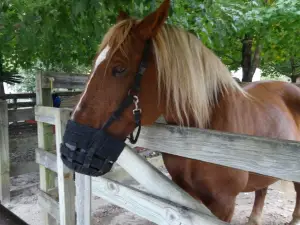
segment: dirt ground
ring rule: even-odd
[[[268,193],[264,210],[264,225],[283,225],[290,221],[295,203],[295,192],[291,183],[284,183],[284,186],[279,183],[270,186]],[[94,196],[92,204],[93,214],[93,225],[147,225],[154,224],[134,214],[107,202],[98,197]],[[23,191],[16,196],[13,197],[11,203],[5,205],[29,224],[32,225],[41,225],[42,217],[42,212],[37,203],[37,197],[38,187],[36,185]],[[254,198],[254,193],[241,193],[237,199],[235,212],[232,224],[237,225],[245,224],[249,215],[250,215]],[[32,184],[37,184],[39,181],[39,176],[37,172],[11,178],[12,189],[16,189],[22,187]],[[31,128],[26,127],[21,131],[17,129],[10,129],[10,135],[20,138],[30,135],[36,135],[36,127],[32,126]],[[34,160],[34,153],[32,149],[28,151],[16,152],[13,149],[12,151],[15,156],[11,157],[17,161],[28,160]],[[161,168],[161,169],[167,176],[165,168]],[[132,183],[133,187],[138,184]]]
[[[279,182],[270,187],[268,193],[264,210],[264,225],[282,225],[290,221],[295,203],[295,193],[291,184],[289,182],[282,190],[282,186]],[[134,214],[107,202],[98,197],[94,196],[92,204],[93,212],[93,225],[147,225],[154,224]],[[24,220],[31,225],[41,225],[42,217],[41,210],[37,203],[37,197],[38,187],[33,187],[28,189],[19,195],[12,198],[12,202],[6,206]],[[236,208],[232,224],[237,225],[245,224],[253,206],[254,193],[243,193],[238,196],[236,204]],[[38,182],[38,173],[32,173],[30,174],[24,175],[10,179],[14,187],[26,185]],[[137,186],[134,182],[132,185]]]

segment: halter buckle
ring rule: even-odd
[[[133,114],[136,114],[137,112],[141,113],[142,112],[141,108],[139,108],[138,102],[139,104],[139,99],[137,95],[135,95],[133,96],[133,100],[135,107],[134,111],[133,109]]]

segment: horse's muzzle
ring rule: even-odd
[[[119,156],[123,150],[125,146],[125,140],[120,140],[113,137],[106,132],[102,129],[97,129],[76,123],[75,121],[69,120],[67,124],[66,129],[61,146],[61,158],[64,164],[69,168],[79,173],[91,176],[100,176],[105,174],[110,171],[113,165],[117,160]]]

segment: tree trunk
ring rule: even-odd
[[[2,82],[0,82],[0,99],[4,99],[5,93],[4,87],[4,83]]]
[[[292,83],[296,83],[297,76],[291,76],[291,79]]]
[[[249,35],[245,35],[245,37],[243,41],[241,42],[243,43],[242,50],[242,64],[241,62],[243,72],[243,76],[242,81],[245,82],[252,82],[253,76],[255,73],[255,72],[259,65],[260,61],[260,53],[261,47],[259,43],[257,43],[254,53],[253,58],[252,57],[252,52],[253,38]]]
[[[296,83],[297,76],[296,73],[296,67],[294,58],[293,55],[290,59],[291,69],[291,79],[292,83]]]
[[[1,77],[0,79],[0,99],[3,99],[5,95],[4,84],[5,83],[1,82]],[[3,74],[3,70],[2,59],[2,55],[0,52],[0,76],[4,75]]]
[[[250,75],[251,64],[252,50],[252,44],[253,40],[251,36],[250,38],[250,35],[245,35],[245,37],[243,41],[242,42],[242,64],[241,62],[243,72],[243,76],[242,81],[245,82],[250,82],[252,81],[252,77]]]

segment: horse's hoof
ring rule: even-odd
[[[288,224],[291,225],[300,225],[300,218],[293,218],[293,220]]]
[[[254,218],[251,218],[250,216],[248,223],[247,221],[246,225],[262,225],[261,221]]]
[[[249,221],[245,224],[248,225],[263,225],[261,223],[253,221]]]

